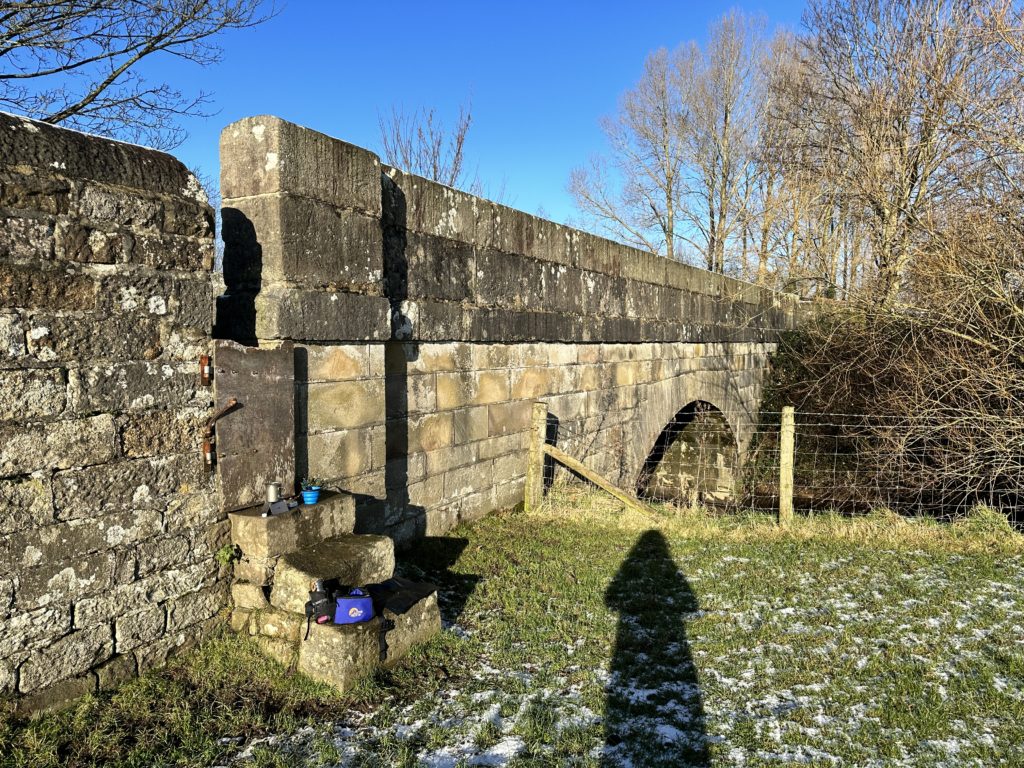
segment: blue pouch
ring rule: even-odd
[[[354,588],[345,596],[336,596],[336,609],[334,619],[334,624],[352,624],[370,621],[374,616],[373,599],[361,589]]]

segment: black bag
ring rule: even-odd
[[[334,603],[323,581],[318,579],[311,584],[310,598],[305,605],[305,613],[307,620],[307,627],[306,634],[304,639],[308,639],[311,624],[314,619],[317,624],[331,623],[334,613]]]

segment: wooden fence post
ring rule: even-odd
[[[524,509],[528,512],[538,510],[543,502],[544,466],[545,457],[544,448],[547,437],[548,404],[542,402],[534,402],[532,412],[529,436],[529,448],[524,500]]]
[[[779,525],[786,525],[792,520],[793,514],[794,453],[795,435],[795,411],[793,406],[787,406],[782,408],[780,432],[779,469],[779,498],[778,521]]]

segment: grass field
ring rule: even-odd
[[[27,723],[0,720],[0,764],[22,766],[372,766],[549,765],[718,766],[805,765],[983,766],[1024,764],[1024,543],[999,519],[983,514],[949,526],[880,513],[854,520],[828,516],[799,519],[786,531],[764,517],[717,517],[698,512],[631,513],[587,489],[561,489],[538,514],[504,513],[423,543],[405,557],[404,571],[440,583],[447,630],[402,666],[342,697],[262,659],[248,642],[225,635],[108,696],[88,700],[68,712]]]

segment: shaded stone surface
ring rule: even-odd
[[[392,576],[395,563],[393,541],[386,536],[364,535],[347,535],[328,540],[299,551],[282,555],[277,564],[270,601],[274,607],[301,615],[309,596],[311,582],[316,579],[335,580],[339,585],[358,586],[386,580]]]
[[[298,670],[312,678],[332,685],[344,692],[352,688],[356,682],[374,670],[380,664],[380,618],[375,618],[369,622],[347,625],[311,625],[308,639],[302,642],[299,649]]]

